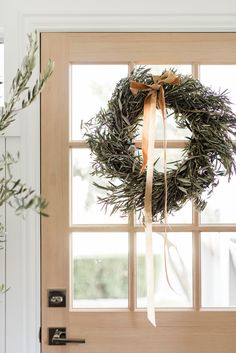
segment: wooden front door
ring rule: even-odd
[[[236,75],[236,33],[41,33],[41,63],[43,68],[49,57],[55,61],[55,71],[42,94],[41,103],[41,171],[42,193],[48,200],[48,218],[42,218],[42,353],[49,353],[145,353],[235,353],[236,341],[235,245],[236,237],[236,218],[232,212],[232,205],[227,197],[234,192],[235,182],[228,186],[223,180],[218,193],[202,216],[189,204],[180,212],[169,219],[170,226],[169,236],[181,255],[185,270],[184,275],[170,270],[170,275],[177,292],[172,292],[166,283],[163,267],[162,239],[158,232],[162,231],[162,224],[153,224],[155,258],[157,266],[158,286],[156,294],[157,308],[157,328],[153,327],[147,320],[145,309],[146,304],[144,260],[144,229],[133,213],[125,219],[118,214],[111,217],[105,214],[96,203],[98,191],[93,185],[94,178],[90,176],[91,167],[88,147],[83,138],[83,124],[106,104],[118,80],[127,75],[136,65],[147,65],[156,73],[160,73],[164,68],[175,67],[183,74],[191,74],[209,84],[233,87],[232,100],[236,94],[234,86]],[[169,159],[181,158],[181,150],[185,143],[185,132],[179,131],[170,120],[167,132]],[[70,342],[65,345],[48,345],[49,328],[58,328],[57,335],[61,337],[60,330],[65,327],[67,339],[85,339],[85,343]],[[54,298],[50,302],[55,306],[49,306],[49,295]],[[65,295],[67,303],[62,307]]]

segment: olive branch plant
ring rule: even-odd
[[[43,73],[36,80],[34,84],[30,84],[30,80],[34,71],[36,64],[36,55],[38,48],[37,31],[33,34],[28,34],[28,45],[27,50],[21,65],[17,70],[16,74],[12,81],[9,92],[9,97],[2,108],[0,108],[0,135],[4,135],[9,125],[15,121],[18,113],[26,108],[38,97],[46,82],[52,74],[54,67],[54,63],[49,59],[46,67]],[[6,205],[13,207],[17,215],[24,215],[25,211],[29,209],[33,209],[42,215],[46,215],[44,211],[47,206],[47,201],[39,195],[34,190],[23,183],[21,179],[15,178],[11,168],[19,159],[19,152],[16,157],[7,152],[4,155],[3,151],[0,156],[0,208],[2,208]],[[0,250],[3,247],[5,235],[5,227],[0,218]],[[0,283],[0,292],[4,292],[4,285]]]

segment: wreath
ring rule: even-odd
[[[169,83],[168,80],[162,80],[162,88],[165,99],[166,118],[173,114],[178,128],[182,129],[187,128],[192,135],[186,138],[186,144],[182,154],[182,159],[172,164],[172,168],[167,168],[166,175],[162,172],[154,169],[153,174],[152,197],[152,212],[153,220],[162,220],[165,216],[165,211],[172,213],[183,207],[190,199],[198,209],[203,210],[207,199],[219,181],[219,176],[226,176],[231,177],[236,168],[234,158],[236,148],[231,137],[236,135],[236,116],[232,111],[226,91],[217,93],[210,88],[203,85],[200,81],[185,75],[178,75],[179,79],[178,84]],[[131,211],[144,211],[146,176],[146,167],[142,173],[143,159],[141,150],[134,145],[142,122],[145,100],[149,94],[148,90],[138,90],[135,95],[130,88],[131,82],[135,81],[147,86],[154,85],[155,81],[148,68],[140,67],[131,73],[130,77],[123,78],[118,82],[106,109],[102,109],[87,123],[85,136],[93,155],[93,170],[92,174],[107,178],[108,182],[106,186],[95,183],[96,186],[106,191],[106,196],[99,198],[99,202],[105,206],[112,205],[112,213],[118,210],[125,214]],[[167,205],[165,205],[165,176],[167,185]],[[175,70],[164,71],[161,77],[167,73],[176,74]]]

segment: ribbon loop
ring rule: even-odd
[[[130,85],[130,89],[133,95],[137,95],[139,91],[149,92],[144,101],[144,115],[142,141],[142,145],[143,163],[141,169],[141,173],[143,173],[147,165],[148,145],[147,140],[148,142],[148,125],[149,125],[148,121],[151,117],[149,113],[145,113],[154,110],[149,106],[155,104],[155,107],[161,111],[162,117],[164,122],[165,116],[165,110],[166,108],[164,91],[163,84],[180,85],[180,77],[176,75],[173,71],[169,70],[170,71],[166,71],[161,75],[156,75],[152,76],[154,83],[150,85],[131,80]],[[155,101],[150,99],[150,95],[155,95],[156,99]],[[152,118],[155,118],[153,115]]]

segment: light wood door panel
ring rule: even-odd
[[[236,34],[231,33],[95,33],[41,33],[41,63],[43,68],[49,57],[55,61],[55,71],[46,86],[41,98],[41,174],[42,194],[50,202],[47,211],[50,217],[42,219],[41,225],[42,321],[42,353],[49,353],[145,353],[235,353],[236,341],[236,311],[199,311],[200,301],[200,274],[199,228],[196,224],[198,216],[196,215],[192,225],[182,226],[173,226],[174,231],[180,229],[193,232],[194,268],[193,308],[181,310],[157,310],[157,327],[155,328],[148,322],[144,311],[136,310],[133,304],[126,310],[87,310],[77,311],[71,309],[70,296],[70,254],[69,233],[78,229],[70,224],[69,177],[70,160],[69,153],[70,148],[77,145],[69,140],[70,99],[69,95],[70,79],[70,67],[72,63],[101,63],[154,64],[193,64],[193,72],[197,73],[198,64],[218,63],[231,64],[236,63]],[[48,346],[48,327],[67,327],[67,337],[75,338],[82,337],[87,340],[85,345],[70,344],[63,346]],[[67,308],[48,308],[48,289],[67,289]],[[132,277],[130,281],[132,289],[129,295],[133,298],[135,294]],[[92,230],[92,226],[83,227],[83,231],[87,229]],[[128,231],[130,226],[122,227]],[[205,226],[204,231],[210,230]]]

